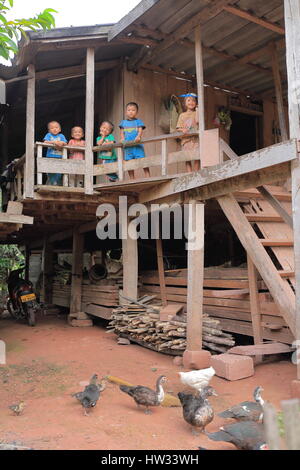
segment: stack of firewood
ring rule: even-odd
[[[108,327],[112,331],[120,337],[125,337],[157,351],[174,354],[181,354],[186,348],[186,316],[173,317],[170,321],[160,321],[160,307],[147,305],[147,306],[128,305],[116,308],[112,312],[111,320]],[[236,345],[232,335],[224,332],[220,328],[218,319],[211,319],[208,315],[204,315],[203,320],[203,347],[217,353],[224,353],[229,348]]]

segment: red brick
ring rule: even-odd
[[[182,366],[183,364],[183,358],[180,356],[176,356],[173,360],[173,364],[177,366]]]
[[[74,319],[69,323],[74,327],[88,327],[93,326],[93,324],[92,320],[88,319],[89,320],[80,320]]]
[[[293,380],[291,384],[291,392],[292,398],[299,398],[300,400],[300,380]]]
[[[252,376],[254,375],[254,366],[253,359],[248,356],[244,356],[229,354],[224,354],[216,355],[212,357],[211,361],[211,365],[215,370],[217,376],[224,378],[231,381],[237,380]]]
[[[211,363],[211,356],[210,352],[206,350],[196,351],[192,351],[186,350],[183,355],[183,364],[185,368],[188,368],[192,370],[198,370],[210,367]]]

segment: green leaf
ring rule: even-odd
[[[0,14],[0,19],[3,23],[4,24],[8,23],[7,22],[7,21],[4,15],[2,14]]]
[[[0,56],[4,57],[7,61],[9,58],[9,51],[1,44],[1,40],[0,42]]]

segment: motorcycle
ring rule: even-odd
[[[36,312],[38,309],[38,305],[34,291],[33,284],[29,281],[27,281],[20,277],[21,272],[24,270],[24,267],[16,270],[11,271],[7,279],[8,290],[9,292],[9,297],[7,303],[7,308],[10,314],[13,318],[17,320],[22,319],[27,319],[29,326],[35,326],[36,320]]]

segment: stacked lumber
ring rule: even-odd
[[[248,278],[248,272],[246,268],[227,268],[220,266],[216,267],[205,268],[204,273],[203,312],[213,318],[219,320],[222,329],[229,332],[249,336],[253,336],[253,330],[251,320],[251,315]],[[262,280],[258,280],[261,319],[263,328],[263,339],[268,340],[277,341],[290,344],[294,341],[293,336]],[[166,298],[169,304],[173,303],[187,305],[187,269],[165,271]],[[143,273],[141,277],[142,283],[140,294],[155,294],[160,299],[160,288],[158,271],[148,271]]]
[[[82,311],[93,315],[105,318],[109,318],[112,309],[119,304],[119,287],[113,279],[109,285],[108,280],[104,280],[101,284],[96,285],[90,284],[82,284]],[[53,282],[53,296],[52,303],[56,305],[67,307],[70,307],[71,291],[71,285],[63,285],[58,282]]]
[[[113,310],[108,328],[116,334],[129,339],[151,349],[168,354],[181,355],[186,348],[186,316],[176,316],[168,321],[160,321],[160,307],[154,306],[129,305],[125,306],[121,306]],[[231,334],[224,333],[221,329],[219,320],[210,318],[207,314],[203,316],[203,347],[217,353],[224,353],[229,348],[233,346],[235,342]]]

